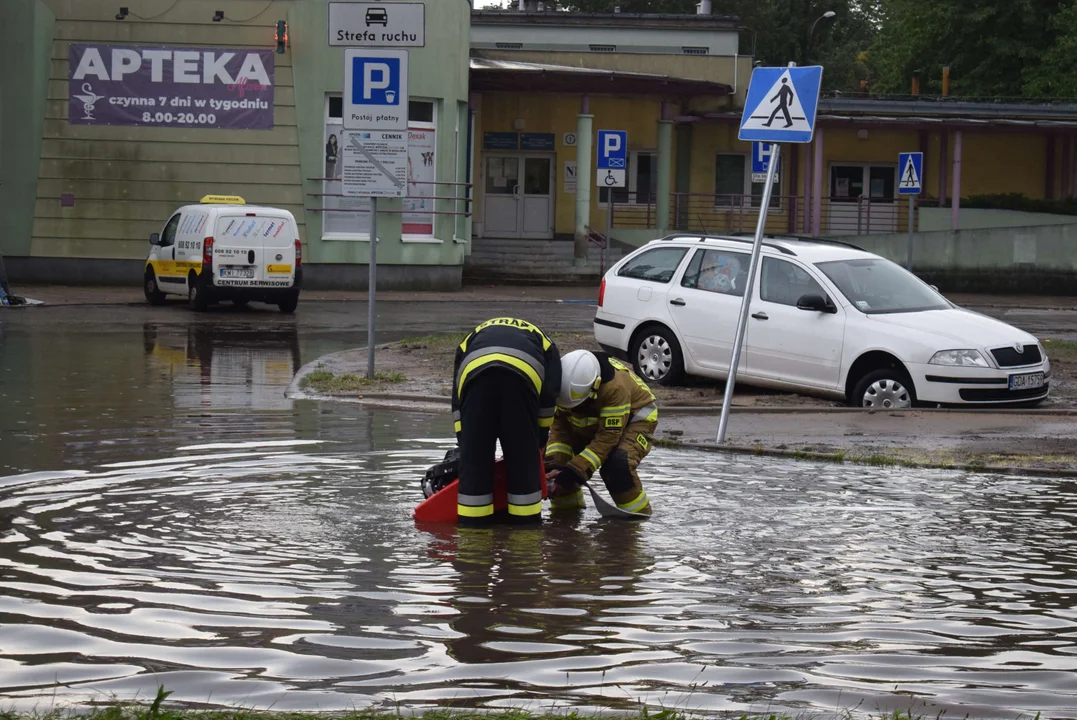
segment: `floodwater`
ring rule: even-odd
[[[419,707],[434,704],[542,709],[674,709],[698,712],[874,713],[896,709],[986,717],[1077,718],[1077,488],[1074,481],[822,465],[657,449],[644,467],[657,516],[643,525],[600,520],[594,510],[532,530],[462,531],[416,527],[410,517],[422,472],[452,444],[448,418],[284,399],[283,390],[300,364],[357,342],[306,333],[298,321],[150,322],[132,326],[74,322],[67,315],[23,315],[3,328],[0,350],[0,708],[152,697],[162,684],[178,702],[284,710]]]

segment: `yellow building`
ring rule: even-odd
[[[630,248],[671,231],[746,232],[754,230],[763,184],[751,174],[751,144],[736,139],[753,58],[741,54],[736,18],[706,15],[684,16],[594,15],[544,12],[477,11],[472,14],[471,107],[475,120],[473,155],[475,189],[472,264],[502,265],[503,272],[513,275],[511,248],[519,247],[521,263],[547,253],[569,258],[566,241],[574,240],[575,263],[595,271],[595,234],[604,235],[612,214],[612,245]],[[919,229],[964,228],[959,198],[1016,192],[1033,199],[1073,198],[1076,184],[1072,134],[1077,125],[1077,106],[993,104],[922,98],[892,101],[856,97],[821,99],[814,143],[782,147],[779,177],[768,216],[767,231],[823,235],[863,235],[906,231],[909,204],[897,194],[899,152],[924,152],[924,193],[917,199]],[[608,189],[595,190],[594,141],[599,129],[628,131],[627,188],[613,190],[610,214]]]

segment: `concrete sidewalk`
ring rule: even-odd
[[[730,414],[726,443],[741,448],[788,454],[831,455],[852,461],[886,464],[904,463],[921,465],[1034,468],[1077,473],[1077,415],[1068,413],[993,411],[819,412],[768,413],[746,410]],[[719,414],[717,407],[714,411],[689,414],[660,413],[659,439],[692,446],[715,448]]]

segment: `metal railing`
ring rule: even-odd
[[[762,195],[728,194],[670,193],[670,230],[680,232],[698,232],[710,234],[740,233],[755,231]],[[822,198],[819,210],[819,235],[859,235],[904,232],[908,230],[909,217],[907,200],[903,198]],[[812,234],[815,208],[803,195],[773,195],[768,213],[765,232],[771,233]],[[654,194],[622,192],[613,195],[612,228],[657,230],[657,208]]]
[[[471,208],[474,200],[472,196],[474,184],[469,182],[451,181],[408,181],[407,185],[428,185],[458,187],[464,188],[464,195],[446,195],[418,196],[412,199],[420,199],[435,200],[434,207],[429,210],[391,209],[379,207],[378,214],[402,214],[407,213],[460,216],[469,217],[473,214]],[[307,192],[307,196],[322,198],[346,198],[350,200],[360,200],[365,198],[347,195],[341,192]],[[307,210],[317,212],[364,213],[370,210],[365,209],[322,207],[308,207]],[[342,178],[308,177],[309,181],[340,183]],[[450,201],[453,205],[454,210],[437,210],[437,201]],[[463,211],[459,210],[459,203],[463,203]]]

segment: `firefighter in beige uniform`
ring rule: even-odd
[[[599,471],[605,485],[617,506],[628,511],[651,514],[650,502],[637,473],[637,467],[651,449],[658,413],[654,395],[629,366],[606,354],[577,350],[562,357],[562,382],[558,405],[545,454],[548,476],[555,484],[550,493],[552,510],[579,509],[584,505],[582,482],[589,480],[595,471]]]

